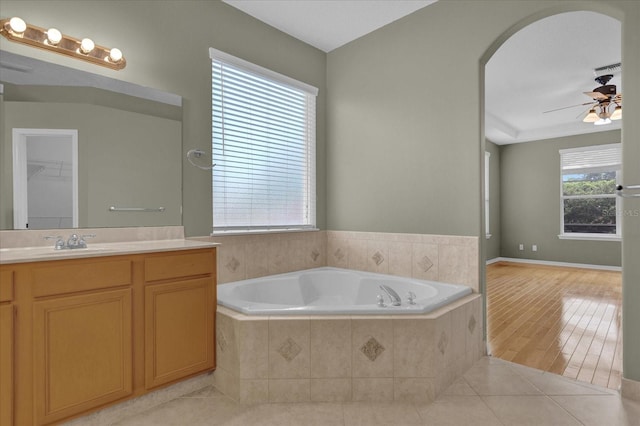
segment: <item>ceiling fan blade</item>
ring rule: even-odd
[[[598,100],[605,100],[609,99],[609,97],[599,92],[582,92],[593,99]]]
[[[590,105],[594,105],[597,103],[595,102],[585,102],[587,103],[583,103],[570,106],[563,107],[546,111],[543,112],[543,114],[553,112],[571,108],[574,108],[579,106]]]

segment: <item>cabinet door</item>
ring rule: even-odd
[[[4,426],[13,424],[13,382],[14,332],[14,307],[8,304],[0,306],[0,425]]]
[[[124,397],[132,393],[132,346],[131,289],[120,289],[89,294],[59,297],[34,302],[34,397],[36,424],[44,424],[67,417]]]
[[[145,289],[145,385],[147,389],[202,371],[213,368],[214,364],[214,338],[213,323],[214,303],[212,295],[213,278],[203,278],[160,284],[147,285]]]

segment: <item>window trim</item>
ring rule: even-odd
[[[316,160],[317,151],[316,144],[316,108],[315,103],[318,92],[318,88],[266,68],[260,66],[213,48],[209,48],[209,54],[211,61],[221,62],[272,82],[297,90],[306,94],[307,102],[312,100],[313,104],[307,103],[307,118],[310,111],[315,115],[306,122],[307,129],[312,129],[305,143],[307,147],[306,154],[308,165],[308,171],[307,180],[311,182],[311,188],[309,192],[305,192],[308,202],[313,207],[308,207],[309,223],[296,225],[271,225],[267,224],[255,226],[246,226],[230,225],[216,228],[213,222],[211,235],[238,235],[272,233],[300,232],[309,231],[317,231]],[[212,131],[211,141],[212,145],[214,140]],[[212,200],[215,198],[212,190]],[[212,169],[212,179],[214,171]]]
[[[615,198],[616,202],[616,213],[621,211],[622,207],[621,199],[615,194],[609,194],[578,196],[563,196],[563,176],[565,175],[562,162],[562,155],[567,153],[576,152],[595,151],[601,149],[607,149],[616,148],[620,154],[620,160],[618,164],[610,166],[594,167],[589,168],[575,169],[576,173],[582,173],[596,172],[596,170],[616,171],[616,184],[620,184],[622,175],[621,147],[621,143],[613,143],[609,144],[594,145],[575,148],[563,149],[559,150],[560,158],[560,177],[559,181],[560,189],[560,231],[558,238],[564,240],[603,241],[622,241],[622,221],[616,218],[616,234],[580,233],[565,233],[564,212],[564,200],[569,199],[602,198]]]

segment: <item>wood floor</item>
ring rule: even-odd
[[[582,381],[618,390],[621,381],[622,361],[621,300],[621,272],[607,271],[500,262],[487,266],[487,325],[489,352],[499,358]]]

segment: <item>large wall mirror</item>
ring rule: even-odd
[[[6,52],[0,51],[0,196],[0,229],[35,229],[146,226],[182,225],[182,98],[177,95]]]

